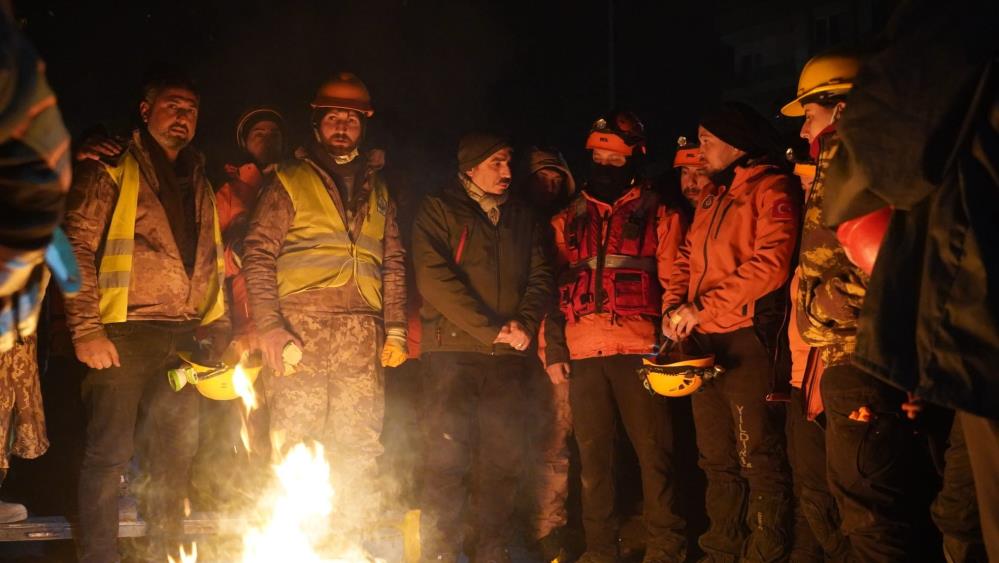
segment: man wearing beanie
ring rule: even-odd
[[[683,239],[685,227],[678,212],[663,204],[649,182],[637,174],[637,162],[644,153],[644,127],[631,112],[616,112],[595,122],[585,143],[591,157],[590,176],[581,193],[551,220],[555,238],[559,300],[558,307],[545,322],[545,360],[552,383],[568,383],[575,435],[581,457],[582,515],[586,547],[580,563],[614,563],[619,556],[615,490],[614,457],[619,420],[639,460],[643,498],[643,519],[647,533],[644,563],[682,562],[685,558],[685,521],[675,510],[675,479],[672,469],[672,426],[666,398],[648,393],[636,373],[642,366],[642,355],[654,352],[662,307],[663,284],[670,278],[677,249]]]
[[[245,237],[243,265],[252,315],[263,354],[271,373],[264,382],[272,432],[283,432],[285,449],[310,439],[324,444],[338,488],[337,518],[349,525],[362,527],[373,522],[379,508],[376,461],[383,451],[380,439],[384,410],[384,368],[397,366],[406,360],[406,297],[405,254],[396,218],[396,206],[380,173],[369,166],[358,150],[366,120],[375,113],[366,86],[353,74],[342,72],[321,85],[312,103],[314,140],[277,166],[272,181],[265,187]],[[301,348],[301,360],[292,370],[286,369],[285,349],[292,343]]]
[[[707,475],[706,508],[711,524],[699,541],[710,561],[784,561],[789,547],[786,531],[790,516],[790,480],[786,465],[782,409],[767,402],[781,350],[787,352],[778,335],[787,313],[786,287],[798,233],[798,182],[769,162],[779,150],[778,134],[764,118],[744,104],[727,103],[702,118],[698,133],[706,170],[717,190],[701,199],[688,235],[678,254],[664,301],[663,331],[668,338],[684,341],[686,350],[715,355],[716,363],[726,368],[726,373],[692,398],[701,466]]]
[[[425,370],[424,395],[426,451],[421,533],[423,558],[428,561],[456,562],[462,547],[463,501],[472,489],[477,542],[474,561],[505,562],[520,471],[524,460],[526,386],[537,330],[553,299],[553,277],[544,242],[547,231],[525,202],[509,197],[511,146],[500,136],[474,133],[464,136],[459,143],[457,176],[438,194],[425,198],[414,220],[412,247],[415,276],[422,299],[423,336],[421,346]],[[472,461],[476,460],[476,487],[469,488],[466,483]]]

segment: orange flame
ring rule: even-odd
[[[198,556],[197,553],[197,544],[192,542],[192,549],[191,553],[187,553],[183,545],[179,546],[180,553],[180,557],[179,561],[168,555],[168,563],[197,563]]]

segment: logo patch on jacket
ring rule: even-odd
[[[774,219],[786,221],[794,219],[794,207],[791,201],[787,198],[782,198],[774,203],[772,210],[772,215]]]

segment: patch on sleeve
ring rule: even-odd
[[[793,204],[789,198],[783,198],[778,200],[773,204],[772,211],[772,215],[774,219],[782,221],[794,220],[794,208]]]

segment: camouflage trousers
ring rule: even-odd
[[[270,376],[265,381],[265,393],[270,412],[270,428],[275,450],[285,451],[299,442],[317,441],[323,445],[331,465],[335,489],[342,493],[337,504],[340,510],[350,512],[344,516],[358,522],[369,520],[380,508],[376,492],[377,458],[384,452],[380,441],[384,410],[384,376],[380,361],[384,335],[380,320],[373,316],[306,312],[286,309],[284,315],[291,332],[300,338],[303,344],[303,356],[294,373],[282,377]]]
[[[566,505],[568,499],[570,458],[569,440],[572,429],[572,414],[569,401],[569,384],[552,385],[540,361],[534,361],[529,382],[529,391],[532,403],[529,455],[530,462],[527,468],[527,490],[530,496],[533,531],[536,539],[541,539],[569,522]]]
[[[37,335],[31,335],[22,342],[15,343],[13,348],[0,354],[0,469],[7,469],[9,465],[9,456],[14,455],[27,459],[33,459],[42,455],[48,449],[49,443],[47,437],[39,378],[39,371],[37,357]]]

